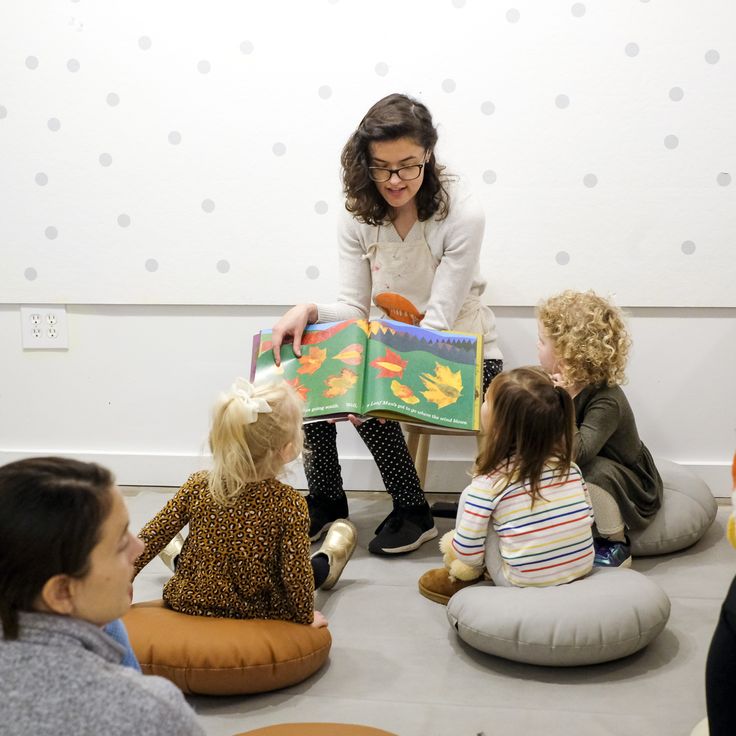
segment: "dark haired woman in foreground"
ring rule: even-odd
[[[129,608],[132,597],[132,565],[144,546],[129,530],[126,506],[110,472],[95,464],[59,458],[36,458],[15,462],[0,468],[0,617],[2,628],[0,643],[0,720],[4,736],[74,734],[199,735],[204,733],[179,690],[163,678],[146,676],[121,665],[125,649],[102,630],[105,625],[120,618]]]

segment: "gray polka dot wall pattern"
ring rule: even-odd
[[[724,3],[717,14],[695,7],[653,2],[486,3],[479,0],[427,0],[420,15],[411,3],[378,3],[371,14],[347,0],[268,4],[224,3],[207,7],[205,23],[200,3],[130,1],[123,6],[69,1],[62,13],[43,3],[32,21],[19,12],[4,18],[11,44],[1,63],[5,83],[0,91],[0,144],[7,153],[1,184],[7,213],[0,224],[4,247],[3,300],[29,304],[48,298],[68,303],[249,303],[263,305],[332,300],[337,292],[336,223],[345,210],[338,169],[341,147],[370,105],[388,92],[403,91],[427,103],[439,127],[438,160],[467,183],[487,216],[481,267],[489,282],[486,300],[495,305],[534,305],[541,295],[574,285],[616,294],[619,303],[643,306],[732,306],[736,297],[723,277],[734,270],[729,233],[735,228],[733,172],[736,146],[724,101],[730,99],[736,61],[736,8]],[[388,9],[395,27],[411,29],[400,39],[384,30]],[[649,278],[665,270],[668,279]]]

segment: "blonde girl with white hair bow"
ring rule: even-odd
[[[187,614],[237,618],[280,619],[320,627],[328,624],[324,616],[314,609],[313,594],[316,587],[327,589],[334,586],[356,545],[355,527],[347,520],[337,520],[320,550],[310,557],[309,516],[305,500],[295,489],[277,479],[287,464],[297,458],[302,448],[302,402],[291,386],[283,382],[255,386],[240,377],[215,403],[209,440],[212,457],[212,469],[194,473],[157,515],[138,533],[146,548],[136,562],[136,573],[172,542],[188,523],[189,534],[173,558],[173,577],[164,585],[163,598],[170,608]]]

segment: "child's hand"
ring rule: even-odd
[[[560,387],[567,391],[571,398],[575,398],[583,389],[585,386],[582,384],[568,384],[565,380],[562,373],[556,372],[549,375],[555,387]]]
[[[313,622],[309,625],[314,628],[322,628],[328,626],[328,619],[320,612],[314,609],[314,617]]]
[[[550,377],[554,385],[559,387],[566,388],[566,385],[563,378],[562,374],[558,372],[550,374]]]

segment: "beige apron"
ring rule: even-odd
[[[390,319],[418,326],[424,317],[430,297],[435,274],[440,261],[433,256],[425,237],[425,223],[421,221],[419,238],[398,242],[380,241],[381,227],[379,226],[376,241],[368,246],[366,254],[361,257],[370,261],[372,279],[372,301]],[[456,331],[480,334],[486,339],[490,336],[491,322],[487,309],[477,295],[468,294],[451,329]]]

